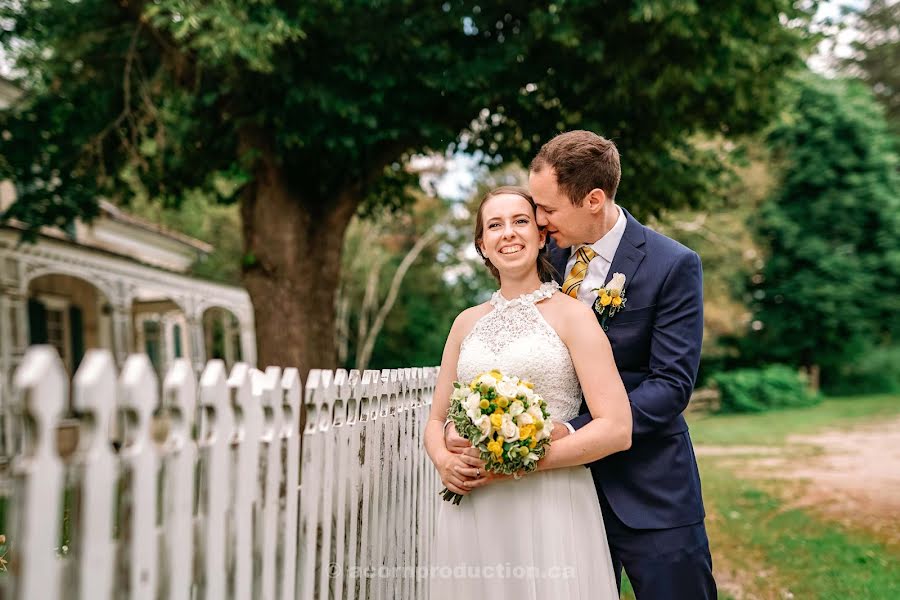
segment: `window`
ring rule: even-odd
[[[175,358],[182,358],[182,347],[181,328],[180,324],[175,324],[173,327],[173,343],[174,347],[173,354]]]

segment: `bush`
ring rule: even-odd
[[[758,369],[741,369],[729,372],[718,373],[711,378],[720,390],[721,402],[719,412],[726,413],[759,412],[781,408],[809,406],[816,404],[821,400],[820,396],[810,390],[805,377],[794,368],[777,364]]]
[[[891,393],[900,393],[900,345],[875,347],[842,367],[835,381],[828,384],[827,389],[828,394],[845,395]]]

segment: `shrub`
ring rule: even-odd
[[[846,395],[855,394],[898,393],[900,389],[900,345],[875,347],[853,361],[844,365],[835,381],[827,386],[828,394]]]
[[[719,373],[711,377],[720,390],[721,402],[719,413],[759,412],[781,408],[809,406],[816,404],[822,399],[819,395],[811,391],[804,376],[792,367],[776,364],[757,369],[743,369]]]

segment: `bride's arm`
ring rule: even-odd
[[[471,491],[463,485],[466,480],[475,476],[477,468],[483,465],[481,461],[464,454],[454,454],[447,449],[444,439],[444,425],[448,413],[454,378],[456,377],[460,345],[466,329],[467,315],[463,312],[454,322],[445,344],[440,369],[434,391],[431,410],[424,434],[424,443],[426,451],[438,471],[445,486],[455,493],[467,494]]]
[[[631,447],[632,416],[627,394],[615,364],[611,347],[607,338],[590,308],[579,302],[569,303],[564,307],[568,312],[562,322],[558,333],[568,348],[593,420],[574,433],[552,442],[545,455],[538,463],[538,470],[544,470],[586,464]],[[554,427],[563,427],[563,423],[554,423]]]

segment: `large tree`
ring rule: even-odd
[[[885,106],[889,121],[895,134],[900,134],[900,2],[896,0],[872,0],[863,8],[849,9],[851,13],[849,24],[855,31],[855,38],[851,44],[852,54],[841,62],[850,75],[856,76],[865,81],[871,86],[877,99]]]
[[[468,0],[429,4],[407,0],[220,0],[212,3],[193,0],[26,0],[0,3],[0,42],[15,64],[24,99],[0,117],[0,176],[16,180],[20,199],[7,214],[33,226],[95,215],[98,196],[125,199],[135,194],[174,204],[190,189],[202,188],[241,203],[244,242],[243,281],[254,303],[261,364],[335,366],[334,297],[340,274],[342,237],[352,216],[362,208],[397,202],[407,179],[401,163],[412,152],[468,150],[493,163],[528,159],[542,142],[561,130],[586,127],[616,139],[625,162],[621,200],[645,215],[660,207],[696,204],[707,192],[718,167],[715,157],[689,143],[696,132],[749,132],[767,121],[775,108],[779,80],[804,45],[808,12],[789,0],[650,1],[524,0],[476,3]]]
[[[768,201],[761,208],[757,226],[769,255],[763,267],[753,279],[754,328],[744,342],[751,356],[808,367],[821,366],[823,385],[832,386],[844,365],[854,363],[868,348],[896,343],[900,330],[900,178],[885,115],[868,88],[858,82],[826,79],[808,73],[798,79],[794,107],[770,133],[768,141],[782,164],[781,180]]]

